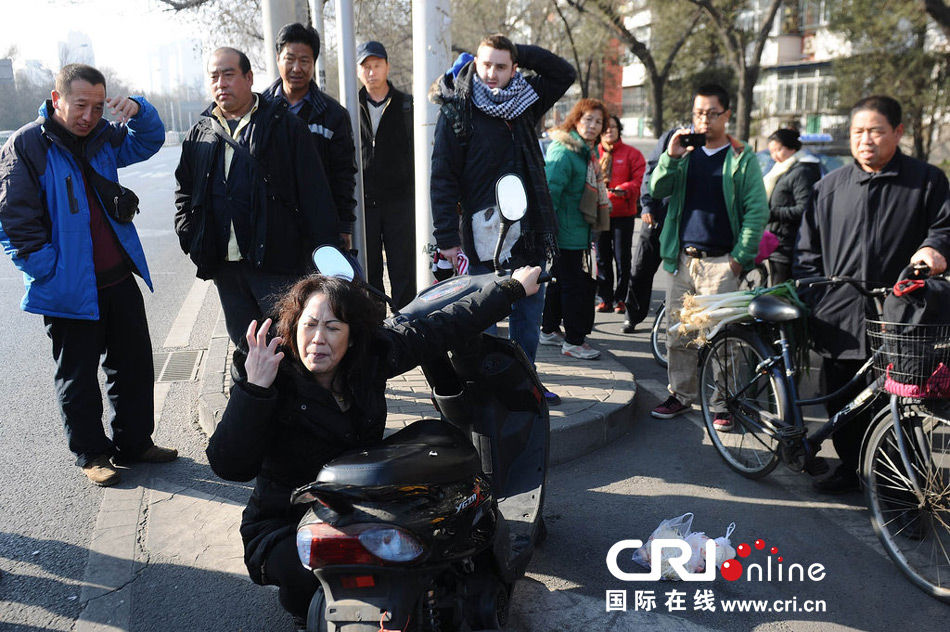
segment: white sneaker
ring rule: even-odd
[[[594,360],[600,357],[600,351],[594,349],[586,342],[581,345],[573,345],[569,344],[565,341],[561,347],[561,354],[580,359]]]
[[[556,346],[562,346],[564,342],[564,338],[562,334],[556,331],[551,333],[546,333],[542,331],[539,337],[539,343],[543,345]]]

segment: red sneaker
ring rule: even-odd
[[[612,306],[602,300],[596,307],[596,311],[603,313],[609,312],[612,310]]]
[[[724,412],[719,412],[715,414],[713,425],[716,431],[721,432],[729,432],[733,429],[734,423],[731,414]]]
[[[691,407],[683,404],[678,399],[671,395],[668,399],[651,411],[652,416],[659,419],[670,419],[676,416],[690,411]]]
[[[625,304],[623,301],[618,301],[615,307],[614,308],[614,312],[620,314],[624,314],[626,313],[626,309]]]

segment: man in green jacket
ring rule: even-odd
[[[697,349],[686,346],[690,338],[675,333],[669,325],[677,323],[685,294],[714,294],[738,290],[738,277],[752,266],[769,212],[761,171],[752,148],[726,134],[726,127],[731,115],[728,93],[719,85],[709,84],[700,87],[694,97],[692,116],[693,132],[705,135],[705,142],[687,146],[681,141],[691,130],[681,129],[674,133],[651,178],[652,196],[657,199],[669,197],[669,208],[660,238],[660,252],[664,268],[673,275],[666,297],[667,313],[670,397],[651,412],[655,418],[668,419],[688,411],[697,394]],[[715,412],[716,430],[727,432],[732,429],[732,420],[727,412]]]

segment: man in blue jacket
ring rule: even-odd
[[[177,450],[154,446],[152,350],[142,295],[132,273],[137,274],[152,288],[142,246],[131,221],[117,222],[116,193],[117,168],[144,161],[157,152],[164,142],[164,127],[154,107],[141,97],[106,98],[105,78],[97,69],[81,64],[69,64],[58,73],[51,96],[39,109],[40,118],[17,131],[0,150],[0,244],[23,274],[26,290],[21,309],[43,315],[56,363],[55,384],[70,450],[76,455],[76,463],[93,483],[103,486],[115,484],[120,478],[109,457],[119,461],[166,462],[177,458]],[[107,392],[112,408],[112,440],[104,432],[98,374],[100,358],[107,377]],[[119,121],[114,124],[101,120],[105,104]]]

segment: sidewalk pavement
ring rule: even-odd
[[[539,345],[536,361],[538,374],[545,387],[561,397],[562,404],[550,407],[551,436],[550,441],[550,465],[560,464],[589,453],[613,441],[628,431],[633,424],[633,404],[637,389],[634,376],[604,349],[599,360],[580,360],[561,355],[559,347]],[[226,405],[231,384],[230,361],[233,349],[224,326],[223,315],[219,315],[209,346],[200,380],[198,403],[200,427],[210,436],[220,419]],[[434,417],[438,414],[430,399],[430,389],[419,368],[390,380],[386,395],[388,404],[387,433],[394,432],[423,417]],[[504,324],[499,324],[499,333],[504,335],[506,331]]]

